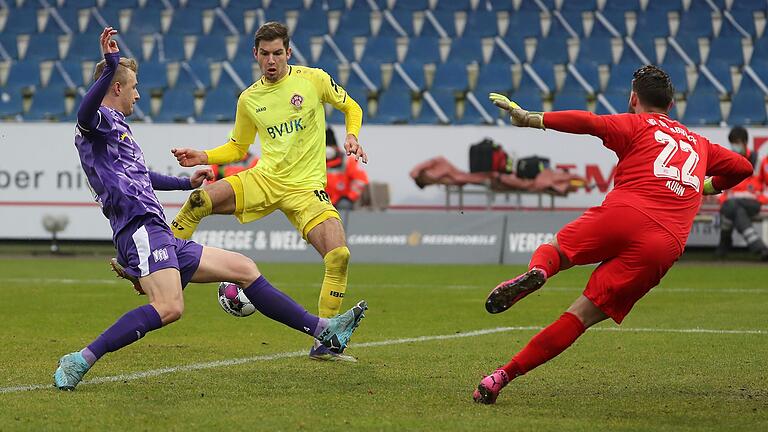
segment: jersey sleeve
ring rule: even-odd
[[[362,110],[357,102],[347,93],[345,89],[338,85],[330,75],[321,69],[317,69],[317,73],[314,81],[315,85],[319,92],[322,101],[330,104],[335,108],[344,113],[346,130],[347,134],[352,134],[358,137],[362,122]]]
[[[592,135],[601,139],[606,147],[620,154],[625,152],[635,134],[636,116],[631,114],[603,115],[596,115],[590,112],[573,110],[571,111],[557,111],[544,113],[544,124],[546,128],[568,133]]]
[[[208,164],[224,164],[242,160],[247,153],[248,149],[255,139],[256,135],[256,127],[250,116],[244,99],[247,93],[243,92],[238,100],[236,112],[235,124],[227,143],[213,149],[204,151],[208,156]]]

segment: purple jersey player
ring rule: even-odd
[[[138,340],[147,333],[178,320],[184,309],[182,289],[189,282],[207,283],[225,280],[239,284],[248,298],[262,314],[304,333],[311,334],[332,350],[342,351],[362,318],[367,304],[363,301],[344,313],[328,320],[311,314],[289,297],[272,286],[260,273],[253,261],[240,254],[174,238],[165,220],[163,209],[153,190],[192,189],[199,186],[210,174],[209,170],[199,170],[190,178],[177,178],[151,172],[147,169],[142,152],[135,140],[125,118],[133,112],[133,106],[139,98],[135,60],[120,57],[117,43],[111,38],[118,32],[107,26],[99,38],[104,59],[96,67],[96,81],[85,96],[78,110],[75,143],[84,169],[95,198],[111,225],[119,264],[147,295],[149,303],[126,313],[84,349],[62,356],[54,375],[55,387],[64,390],[73,390],[96,361],[106,353],[115,351]]]

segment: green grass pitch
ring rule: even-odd
[[[311,344],[309,338],[258,315],[240,319],[224,314],[216,304],[216,285],[190,285],[186,291],[186,311],[182,320],[118,352],[108,355],[90,371],[76,392],[59,392],[50,386],[58,357],[85,345],[126,311],[144,302],[127,284],[112,278],[106,258],[28,259],[5,257],[0,260],[0,430],[329,430],[342,427],[348,430],[439,430],[635,431],[768,430],[768,266],[680,263],[638,304],[620,328],[609,321],[589,331],[564,354],[507,386],[494,407],[473,404],[470,395],[482,375],[508,360],[540,327],[549,324],[578,296],[592,268],[572,269],[553,278],[544,288],[501,315],[488,315],[482,306],[486,294],[498,281],[516,275],[523,267],[483,266],[409,266],[352,264],[345,306],[364,297],[371,306],[348,351],[360,359],[355,365],[312,362],[305,355]],[[273,283],[314,312],[323,268],[318,265],[262,264],[261,269]]]

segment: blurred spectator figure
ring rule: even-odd
[[[360,199],[366,186],[369,182],[367,174],[361,167],[359,163],[354,156],[346,156],[343,151],[338,145],[334,134],[331,128],[326,128],[326,156],[327,178],[326,190],[333,205],[340,210],[348,210],[353,208],[355,203]]]
[[[732,236],[734,228],[744,238],[750,251],[760,255],[761,260],[768,261],[768,249],[762,240],[760,235],[752,225],[752,218],[759,214],[762,205],[768,202],[768,197],[763,193],[767,181],[765,168],[768,167],[768,156],[761,161],[759,173],[750,177],[720,195],[720,218],[721,232],[719,244],[716,250],[716,257],[725,257],[732,245]],[[756,154],[749,151],[748,146],[748,134],[745,128],[741,126],[736,126],[730,132],[728,137],[732,150],[747,158],[753,166],[756,166]]]

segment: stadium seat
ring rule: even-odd
[[[460,38],[455,38],[452,42],[447,62],[463,62],[467,64],[474,62],[479,63],[477,64],[483,63],[483,56],[482,43],[479,38],[469,36],[465,36]]]
[[[199,121],[206,122],[234,122],[236,108],[239,92],[231,87],[225,86],[221,86],[213,89],[206,94],[203,110],[198,118]]]
[[[556,95],[553,101],[553,110],[557,111],[560,110],[586,110],[586,100],[584,92],[573,91],[575,92],[561,92]]]
[[[481,66],[478,74],[477,85],[479,89],[482,86],[489,86],[496,89],[497,92],[508,92],[512,87],[512,78],[510,66],[509,64],[497,63],[491,63]],[[483,97],[488,96],[485,93]]]
[[[574,11],[578,12],[589,11],[593,11],[597,9],[597,0],[580,0],[578,1],[563,1],[561,7],[561,11]]]
[[[436,10],[431,12],[437,21],[449,37],[457,37],[455,12],[444,10]],[[425,20],[424,28],[431,27],[435,30],[434,33],[422,33],[422,35],[439,37],[439,33],[433,26],[432,22],[429,20]]]
[[[489,4],[492,10],[497,11],[506,11],[511,12],[514,7],[513,0],[486,0],[485,3]]]
[[[338,27],[335,34],[335,39],[348,39],[359,36],[370,36],[371,33],[370,18],[369,14],[363,10],[355,10],[353,11],[348,11],[342,14]]]
[[[754,17],[752,10],[738,9],[732,9],[730,12],[735,20],[746,32],[750,34],[752,38],[757,38],[757,30]],[[723,19],[723,32],[733,32],[733,35],[740,35],[741,33],[733,27],[727,19]],[[736,1],[733,3],[737,4],[740,2]]]
[[[678,35],[686,35],[692,37],[711,37],[713,33],[713,29],[711,15],[711,9],[697,9],[693,8],[688,11],[680,15],[680,23],[678,31]]]
[[[395,9],[391,11],[393,17],[407,34],[410,38],[416,36],[414,25],[413,15],[413,11],[405,9]]]
[[[450,89],[435,89],[430,91],[430,93],[439,107],[440,107],[451,123],[456,122],[456,94]],[[422,100],[422,106],[420,114],[416,121],[417,123],[428,124],[442,123],[426,100]]]
[[[761,10],[766,10],[768,7],[765,0],[738,0],[732,2],[731,7],[731,11],[749,11],[749,12]]]
[[[0,88],[0,119],[12,119],[14,118],[22,113],[22,96],[20,92],[7,92],[4,88]]]
[[[58,35],[52,34],[35,34],[30,35],[29,44],[25,55],[25,59],[38,61],[59,59],[58,39]]]
[[[554,64],[545,60],[544,60],[530,64],[531,66],[541,79],[549,88],[550,91],[554,91],[556,87],[554,68]],[[538,88],[533,80],[528,73],[523,73],[520,85],[521,87],[528,86]]]
[[[144,8],[136,8],[132,10],[130,25],[130,31],[142,34],[157,33],[161,33],[161,9],[150,7]]]
[[[543,111],[542,95],[538,88],[528,86],[524,87],[520,87],[516,92],[512,94],[511,99],[515,101],[519,105],[525,109],[531,111]]]
[[[604,9],[601,13],[612,26],[623,36],[627,35],[626,19],[625,17],[626,13],[624,10],[616,9]],[[611,35],[611,33],[607,31],[607,29],[601,21],[595,21],[595,27],[602,27],[598,31],[605,35]]]
[[[665,37],[669,36],[669,29],[667,12],[662,10],[649,10],[644,13],[637,16],[637,25],[633,35],[636,39],[640,37],[647,38]]]
[[[765,95],[759,91],[755,91],[749,88],[743,87],[739,92],[734,95],[732,99],[732,106],[728,119],[728,123],[732,125],[760,125],[764,124],[768,121],[766,114],[766,106]]]
[[[598,65],[590,63],[579,62],[573,65],[585,80],[596,92],[600,90],[600,81]],[[564,86],[565,87],[569,86],[569,82],[575,82],[575,78],[569,71]]]
[[[462,63],[446,63],[437,65],[431,89],[448,91],[453,92],[462,92],[468,90],[468,85],[466,64]]]
[[[365,64],[370,62],[381,63],[393,63],[397,61],[396,41],[395,38],[386,36],[370,37],[366,42],[365,50],[361,59],[361,63]]]
[[[181,8],[173,11],[171,24],[167,33],[173,34],[196,35],[202,35],[203,30],[201,10],[190,8]],[[191,3],[196,3],[196,1],[192,1]]]
[[[378,108],[376,116],[371,118],[372,122],[386,124],[398,124],[407,123],[410,117],[411,109],[411,101],[409,93],[402,91],[395,91],[391,89],[379,95],[378,104]]]
[[[681,34],[675,38],[675,39],[685,53],[691,60],[695,64],[701,64],[701,52],[699,46],[699,42],[697,37]],[[664,62],[685,62],[679,54],[670,44],[668,46]]]
[[[30,8],[24,8],[22,9],[8,9],[9,14],[3,31],[4,33],[12,35],[23,34],[31,34],[38,33],[37,18],[37,13],[36,9]]]
[[[687,97],[686,107],[682,123],[693,126],[698,125],[715,125],[719,124],[721,120],[720,105],[720,100],[717,93],[706,89],[698,89]]]
[[[38,62],[31,60],[26,60],[22,61],[12,62],[5,87],[10,92],[17,93],[23,88],[27,87],[40,86],[40,72]]]
[[[681,63],[675,62],[665,63],[660,66],[670,77],[676,92],[680,93],[684,93],[688,91],[688,85],[686,69],[685,65]]]
[[[304,4],[303,0],[280,0],[274,1],[274,0],[269,3],[269,7],[265,10],[271,13],[277,13],[283,15],[285,11],[290,10],[299,10],[304,9]]]
[[[733,92],[733,84],[731,75],[730,70],[731,65],[727,61],[719,60],[712,60],[708,62],[707,66],[710,71],[714,76],[725,88],[728,93]],[[705,77],[702,75],[700,79]]]
[[[28,120],[58,120],[63,118],[65,113],[65,95],[63,86],[51,86],[44,88],[38,88],[35,92],[32,99],[32,104],[28,112],[24,113],[24,118]]]
[[[66,60],[79,61],[87,60],[98,61],[101,59],[101,55],[98,43],[94,43],[94,36],[91,34],[75,34],[71,35],[71,41]]]
[[[156,117],[158,121],[167,122],[187,122],[189,118],[194,117],[194,96],[192,92],[182,90],[170,89],[163,92],[162,106],[160,111]]]
[[[160,90],[167,87],[167,76],[166,65],[158,62],[145,62],[139,64],[140,89],[149,90]]]
[[[514,36],[516,38],[522,39],[528,37],[537,37],[541,36],[540,12],[535,10],[531,10],[529,11],[517,11],[510,14],[510,21],[509,28],[514,30],[512,31],[508,31],[505,40]]]
[[[226,37],[219,35],[197,35],[197,42],[192,61],[200,61],[204,62],[217,61],[222,61],[227,59],[226,44]]]
[[[546,38],[542,38],[538,40],[536,51],[532,60],[532,63],[543,61],[555,64],[565,64],[569,63],[567,42],[567,38],[561,37],[551,36]]]
[[[367,77],[379,90],[382,86],[381,64],[365,62],[359,65]],[[350,76],[348,85],[352,84],[353,85],[357,84],[364,88],[365,86],[364,82],[354,70],[350,70]]]
[[[744,61],[742,43],[740,37],[726,37],[721,35],[720,37],[712,39],[710,43],[710,49],[708,59],[716,59],[721,60],[733,65],[743,65]]]
[[[639,0],[605,0],[604,11],[617,11],[621,12],[632,11],[640,11],[640,4]]]
[[[768,35],[765,35],[761,38],[753,41],[754,46],[754,50],[751,58],[751,62],[756,63],[764,62],[768,61]]]
[[[419,11],[430,9],[429,0],[397,0],[394,5],[395,10],[402,9],[400,10]]]
[[[610,72],[610,76],[605,89],[605,93],[619,93],[629,95],[630,87],[634,72],[642,65],[638,63],[620,63],[613,66]]]
[[[629,97],[629,93],[615,92],[610,93],[604,93],[603,95],[608,102],[613,106],[617,113],[621,113],[626,111],[628,105]],[[598,114],[612,114],[602,103],[598,102],[596,106],[595,112]]]
[[[469,15],[463,35],[465,37],[481,38],[484,37],[492,37],[498,34],[497,18],[496,11],[478,10]]]
[[[417,61],[423,64],[428,63],[440,63],[439,42],[438,38],[424,37],[410,38],[409,45],[406,59],[410,61]]]
[[[460,11],[469,11],[471,7],[471,3],[470,0],[438,0],[435,10]]]
[[[672,11],[682,11],[683,9],[682,0],[649,0],[648,4],[646,7],[646,11],[653,11],[664,12],[664,13]]]
[[[411,61],[406,63],[401,64],[402,68],[419,89],[425,89],[425,83],[424,64],[421,62],[415,61]],[[411,90],[402,79],[399,74],[395,70],[390,86],[390,90],[394,87],[399,87],[403,89]]]

